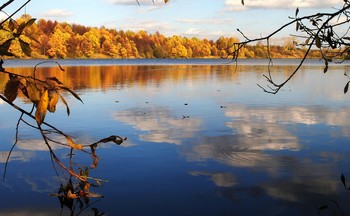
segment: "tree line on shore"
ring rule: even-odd
[[[21,40],[30,44],[31,50],[31,58],[196,58],[225,57],[230,46],[234,42],[238,42],[238,39],[234,37],[221,37],[215,41],[206,39],[200,39],[196,37],[185,37],[177,35],[167,37],[158,32],[150,34],[143,30],[135,32],[112,29],[104,27],[90,27],[77,24],[72,24],[42,19],[38,19],[35,23],[25,30],[25,34],[20,36]],[[239,54],[239,58],[266,58],[270,56],[273,58],[299,58],[303,56],[304,48],[296,45],[290,37],[279,45],[270,45],[269,52],[265,45],[261,43],[244,47]],[[26,57],[18,41],[13,40],[9,50],[15,57],[20,58]],[[0,31],[0,43],[7,40],[10,35],[8,30],[9,26],[5,25]],[[24,15],[15,21],[21,23],[31,18],[31,15]],[[309,57],[320,57],[317,51],[310,53]]]

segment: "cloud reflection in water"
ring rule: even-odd
[[[164,142],[173,144],[180,145],[183,139],[190,138],[194,136],[196,131],[198,131],[202,123],[200,119],[196,118],[188,118],[184,119],[179,116],[174,116],[168,108],[164,107],[152,107],[150,108],[137,108],[116,112],[113,114],[113,118],[117,120],[133,126],[134,128],[143,132],[148,132],[139,135],[139,139],[144,141],[160,143]]]

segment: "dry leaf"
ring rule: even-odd
[[[83,148],[82,144],[77,144],[69,137],[66,138],[68,143],[71,148],[78,150],[82,150]]]
[[[72,199],[76,199],[79,197],[77,195],[71,192],[71,190],[69,190],[67,194],[67,198]]]
[[[58,93],[55,91],[50,91],[49,94],[49,101],[47,109],[50,112],[55,112],[56,108],[56,105],[58,101]]]
[[[5,97],[11,102],[13,102],[16,98],[18,94],[18,90],[20,82],[19,83],[18,77],[12,77],[6,84],[4,92]]]
[[[38,103],[41,99],[41,93],[43,90],[43,89],[41,85],[37,85],[33,82],[28,80],[26,81],[27,87],[28,88],[26,88],[29,98],[34,104],[38,104]]]
[[[84,191],[87,192],[89,192],[91,184],[87,182],[84,187]]]
[[[45,118],[48,105],[49,101],[48,90],[45,90],[41,97],[39,102],[37,106],[37,109],[35,114],[35,118],[38,124],[41,125]]]

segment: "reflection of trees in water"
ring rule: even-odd
[[[241,65],[236,68],[236,65],[230,64],[224,64],[222,65],[153,65],[121,65],[99,66],[67,66],[64,73],[60,72],[56,67],[42,67],[38,68],[38,78],[42,78],[48,76],[54,76],[73,89],[101,89],[105,90],[111,87],[117,87],[121,88],[133,86],[147,86],[151,84],[157,86],[167,82],[177,83],[201,80],[213,80],[236,81],[241,73],[247,72],[262,73],[266,71],[266,67],[251,65]],[[12,68],[13,72],[24,75],[32,75],[32,68]],[[279,75],[283,72],[288,71],[289,66],[280,65],[272,69],[272,73]],[[7,81],[7,77],[0,76],[0,87],[4,86]]]
[[[44,120],[48,112],[54,113],[59,99],[66,107],[67,116],[71,113],[67,102],[61,94],[61,91],[66,91],[70,93],[78,100],[83,102],[79,96],[71,89],[67,87],[55,76],[49,77],[44,75],[41,79],[36,77],[36,70],[37,66],[46,62],[38,63],[34,68],[32,74],[25,75],[7,71],[2,67],[3,61],[0,60],[1,73],[9,76],[9,80],[7,81],[2,94],[0,94],[0,99],[15,110],[20,113],[15,129],[15,135],[14,142],[6,158],[3,176],[4,182],[7,173],[7,169],[13,152],[18,158],[18,154],[12,150],[21,142],[20,131],[22,125],[26,126],[32,130],[33,134],[38,134],[41,138],[41,140],[49,154],[53,168],[60,183],[60,187],[59,191],[51,196],[56,196],[60,201],[62,209],[67,206],[73,216],[77,205],[81,211],[90,206],[90,198],[99,198],[103,196],[90,190],[91,187],[98,187],[104,180],[95,177],[91,177],[90,171],[97,167],[100,159],[97,153],[97,149],[101,144],[111,142],[120,145],[126,138],[113,135],[99,140],[91,144],[85,144],[77,143],[77,139]],[[31,108],[16,105],[16,101],[19,91],[32,104]],[[58,158],[55,146],[56,146],[63,148],[69,149],[68,158]],[[90,166],[76,161],[82,155],[88,155],[92,162]],[[42,150],[38,143],[31,140],[31,144],[35,146],[34,148]],[[64,71],[60,64],[56,62],[60,71]],[[19,155],[23,157],[17,159],[21,160],[25,159],[23,155]],[[25,148],[26,141],[22,142]],[[99,214],[96,209],[95,214]]]

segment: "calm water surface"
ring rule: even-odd
[[[47,121],[76,138],[81,143],[92,143],[111,134],[129,138],[120,146],[107,144],[97,149],[101,159],[98,167],[90,171],[90,176],[109,180],[100,187],[92,190],[104,195],[104,199],[90,199],[91,204],[78,215],[93,215],[93,210],[110,215],[136,216],[141,215],[293,215],[326,215],[332,211],[350,214],[350,192],[345,189],[340,179],[341,173],[350,180],[350,95],[343,95],[343,89],[348,79],[342,74],[350,69],[349,65],[333,65],[327,74],[323,74],[322,63],[309,61],[289,84],[277,95],[264,94],[257,84],[267,85],[262,75],[268,71],[263,61],[245,61],[238,68],[224,60],[127,60],[121,61],[101,60],[65,61],[60,62],[66,71],[62,72],[52,64],[37,69],[37,77],[55,76],[78,93],[83,100],[84,104],[67,95],[72,114],[67,118],[62,102],[55,114],[48,114]],[[52,166],[49,153],[38,132],[23,124],[19,132],[20,139],[13,152],[9,163],[5,182],[0,182],[0,215],[70,215],[70,210],[61,207],[59,200],[48,195],[58,191],[60,184]],[[7,155],[14,142],[16,125],[19,113],[0,101],[0,173],[3,174]],[[283,80],[295,66],[296,61],[275,61],[272,74],[276,80]],[[10,71],[28,75],[32,73],[34,61],[9,61],[4,64]],[[55,147],[58,156],[63,160],[68,157],[69,149]],[[8,77],[0,74],[0,89],[3,90]],[[30,109],[26,100],[19,98],[15,103]],[[90,158],[81,157],[80,161],[90,163]],[[80,213],[78,204],[73,215]],[[316,209],[329,206],[318,213]]]

